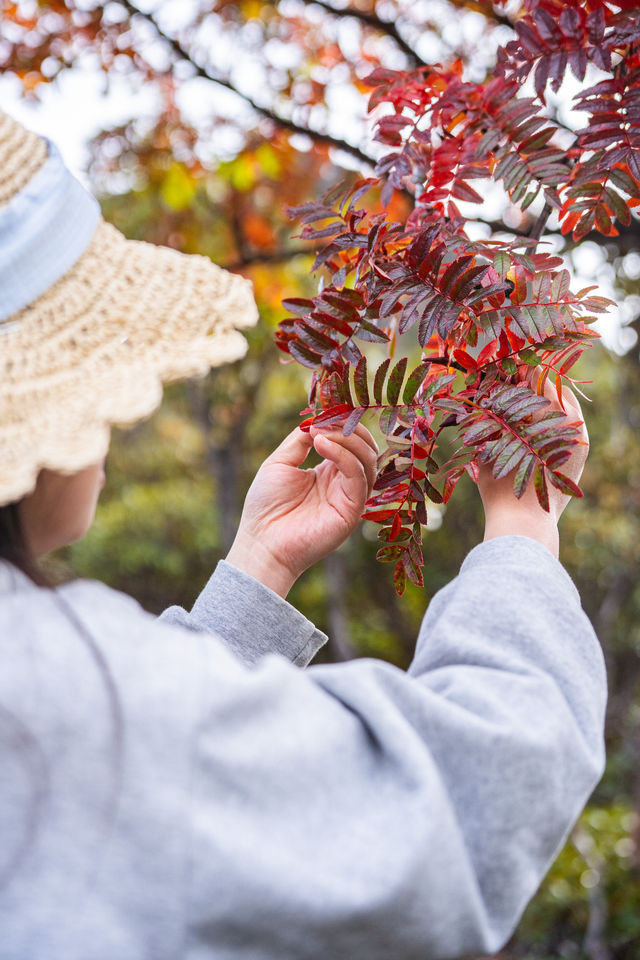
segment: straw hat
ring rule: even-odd
[[[128,425],[150,414],[161,400],[163,382],[204,374],[212,367],[239,359],[248,346],[239,329],[254,325],[258,317],[250,282],[218,267],[207,258],[125,238],[119,231],[102,220],[97,202],[66,169],[55,146],[31,132],[0,110],[0,505],[20,498],[32,490],[42,467],[70,474],[99,461],[107,452],[111,424]]]

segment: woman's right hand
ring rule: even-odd
[[[482,499],[485,515],[485,540],[507,535],[519,535],[529,537],[543,544],[557,557],[559,552],[559,539],[557,525],[560,516],[571,498],[549,483],[548,488],[550,509],[548,513],[540,506],[531,480],[520,500],[513,493],[513,473],[497,481],[492,474],[492,464],[480,465],[480,475],[477,485]],[[574,393],[567,387],[563,387],[563,398],[567,421],[571,423],[578,422],[582,423],[580,442],[574,449],[570,458],[562,467],[562,472],[578,484],[588,455],[589,440],[580,405]],[[561,409],[555,390],[548,379],[545,384],[544,396],[552,402],[543,412]],[[540,367],[533,371],[532,380],[540,373]]]
[[[371,494],[376,475],[377,446],[371,434],[360,424],[352,434],[345,437],[340,426],[325,432],[314,426],[308,434],[296,428],[261,466],[247,494],[238,533],[226,560],[257,579],[284,598],[301,573],[338,547],[358,526],[367,499]],[[302,469],[303,463],[313,446],[324,461],[314,468]]]

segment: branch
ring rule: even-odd
[[[253,98],[236,88],[229,79],[214,74],[208,69],[197,63],[189,52],[177,39],[170,36],[161,28],[153,14],[142,11],[128,0],[118,0],[130,15],[142,18],[153,26],[158,37],[167,43],[177,57],[191,65],[197,75],[227,89],[243,99],[257,113],[277,126],[290,132],[305,135],[317,142],[352,155],[368,167],[374,167],[377,160],[358,147],[343,139],[335,137],[314,128],[301,124],[279,114],[272,110],[257,103]]]
[[[307,248],[287,248],[275,250],[270,252],[242,253],[240,257],[234,261],[228,263],[220,264],[223,268],[231,272],[236,272],[253,265],[275,263],[284,263],[303,255],[310,257],[314,257],[314,250]]]
[[[314,250],[309,247],[291,247],[279,249],[269,252],[259,252],[242,254],[240,258],[220,265],[231,272],[236,272],[253,265],[285,263],[300,256],[314,256]],[[584,238],[602,246],[614,244],[624,253],[631,251],[640,251],[640,223],[634,224],[627,226],[618,225],[620,237],[607,237],[594,230]],[[528,237],[533,235],[527,230],[508,227],[501,221],[488,221],[480,220],[491,228],[492,232],[506,232],[518,236]],[[431,362],[438,362],[438,358],[431,358]],[[558,231],[550,231],[556,235]]]
[[[540,240],[540,239],[552,212],[551,204],[546,200],[539,216],[533,225],[529,234],[532,239]]]
[[[486,19],[495,24],[505,26],[513,29],[514,25],[514,21],[505,14],[499,13],[495,8],[492,3],[480,0],[449,0],[454,7],[472,10],[482,14]]]
[[[343,8],[338,8],[323,0],[301,0],[304,4],[318,6],[337,17],[349,17],[354,18],[365,25],[391,38],[410,61],[412,66],[426,65],[426,61],[420,57],[416,50],[405,40],[399,32],[395,23],[382,19],[375,14],[347,6]],[[265,0],[276,7],[280,0]]]
[[[630,225],[615,224],[620,236],[615,237],[607,236],[593,230],[581,239],[580,243],[588,240],[602,246],[612,245],[618,247],[621,252],[640,251],[640,221],[634,219]],[[478,222],[488,225],[492,232],[505,232],[516,236],[529,237],[533,236],[531,229],[510,227],[501,221],[488,221],[478,218]],[[559,230],[550,230],[551,234],[558,235]],[[572,240],[568,235],[565,239],[570,244]]]

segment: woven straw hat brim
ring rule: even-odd
[[[163,382],[204,375],[211,367],[237,360],[245,354],[248,345],[239,330],[256,324],[257,312],[250,282],[214,265],[208,258],[129,239],[101,220],[89,245],[75,265],[43,295],[0,326],[0,505],[16,500],[32,491],[42,467],[70,474],[100,461],[107,451],[111,425],[129,425],[150,414],[161,401]]]

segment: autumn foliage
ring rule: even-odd
[[[368,77],[378,142],[385,147],[374,174],[292,210],[302,225],[301,236],[317,244],[316,268],[327,281],[314,299],[291,298],[283,302],[290,316],[280,324],[276,340],[281,350],[313,371],[305,424],[342,425],[347,434],[365,417],[374,416],[386,440],[377,480],[364,516],[380,524],[378,559],[394,562],[396,590],[402,593],[407,579],[422,584],[422,526],[428,523],[428,502],[447,502],[464,472],[477,479],[479,463],[491,463],[495,478],[511,475],[518,498],[532,481],[541,505],[548,510],[548,483],[575,497],[582,491],[562,472],[580,433],[542,395],[545,381],[551,377],[562,404],[562,383],[577,386],[570,371],[596,335],[590,325],[610,303],[589,288],[573,291],[563,261],[540,239],[551,215],[576,242],[594,230],[611,237],[617,233],[615,221],[628,226],[640,196],[640,7],[627,2],[528,0],[515,27],[517,38],[499,50],[493,74],[480,84],[466,80],[461,62],[398,72],[378,68]],[[480,239],[468,229],[483,201],[477,181],[500,181],[512,202],[523,210],[534,204],[541,208],[530,235]],[[575,106],[590,116],[569,147],[562,145],[564,131],[548,114],[544,97],[549,86],[556,91],[570,71],[579,82],[599,71],[600,80],[577,94]],[[393,219],[391,201],[400,192],[411,195],[413,209],[405,219]],[[370,342],[384,345],[389,355],[371,371],[364,351]],[[419,363],[410,369],[404,335],[410,331],[422,354]]]

